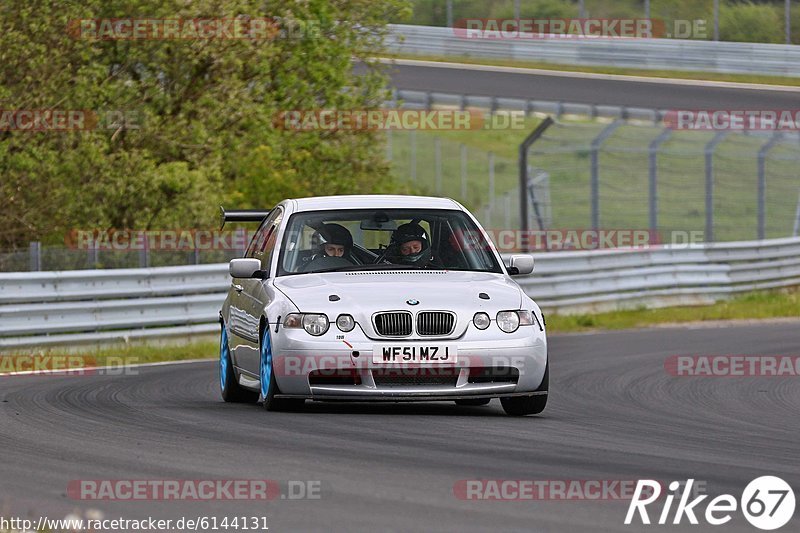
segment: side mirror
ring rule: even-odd
[[[510,257],[508,269],[510,275],[524,275],[531,274],[534,269],[534,258],[530,255],[514,255]]]
[[[230,261],[229,266],[229,273],[232,278],[248,278],[259,277],[254,274],[261,271],[261,261],[253,258],[238,258]]]

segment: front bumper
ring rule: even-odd
[[[341,332],[331,332],[320,338],[313,337],[301,330],[281,329],[273,335],[273,361],[276,380],[282,396],[319,400],[391,401],[426,401],[504,397],[547,393],[537,390],[541,385],[547,365],[547,347],[545,333],[535,326],[525,326],[511,334],[492,334],[471,328],[459,339],[438,341],[434,339],[412,340],[368,339],[358,328],[342,337]],[[457,347],[458,356],[456,363],[432,365],[374,363],[372,357],[373,345],[447,345]]]

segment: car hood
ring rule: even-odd
[[[492,316],[499,310],[519,309],[522,302],[522,294],[519,286],[502,274],[437,270],[400,270],[396,271],[343,272],[308,274],[279,277],[274,280],[274,285],[290,299],[301,312],[325,312],[332,321],[341,313],[351,314],[362,325],[371,324],[371,316],[377,311],[406,310],[414,312],[422,310],[447,310],[455,312],[459,317],[456,333],[464,328],[475,312],[485,311]],[[481,292],[489,296],[489,300],[478,297]],[[329,301],[332,295],[339,296],[339,301]],[[409,305],[408,300],[418,300],[418,305]]]

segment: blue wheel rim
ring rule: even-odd
[[[269,332],[265,329],[261,343],[260,368],[261,393],[263,398],[267,399],[269,392],[272,373],[272,361],[271,342]]]
[[[230,356],[229,353],[229,348],[227,340],[227,334],[224,324],[221,328],[220,351],[220,387],[222,391],[224,391],[227,378],[228,361]]]

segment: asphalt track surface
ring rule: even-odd
[[[0,506],[3,516],[62,518],[66,513],[98,509],[108,518],[172,518],[206,516],[266,516],[271,531],[476,531],[485,530],[568,532],[637,531],[756,531],[739,512],[727,526],[633,526],[623,526],[626,502],[544,501],[467,501],[454,497],[453,484],[464,479],[582,480],[699,479],[712,496],[729,492],[738,498],[749,481],[762,475],[775,474],[800,489],[800,389],[797,378],[694,378],[669,376],[664,369],[664,358],[674,354],[800,354],[800,322],[707,329],[659,329],[551,337],[551,394],[549,406],[542,416],[515,418],[505,416],[497,400],[485,407],[459,407],[449,403],[399,404],[352,404],[310,403],[299,413],[269,413],[254,405],[224,404],[219,397],[216,363],[208,362],[142,368],[129,376],[9,376],[0,378]],[[229,479],[320,480],[322,498],[313,500],[231,501],[81,501],[67,497],[67,483],[76,479]],[[800,531],[800,511],[781,531]]]
[[[697,85],[688,82],[681,84],[612,79],[598,79],[591,77],[576,77],[569,75],[482,71],[468,65],[457,68],[410,65],[387,65],[391,86],[401,89],[540,100],[602,105],[622,105],[633,107],[664,109],[713,109],[758,110],[797,109],[800,105],[800,87],[787,90],[769,90],[750,88],[737,88]]]

